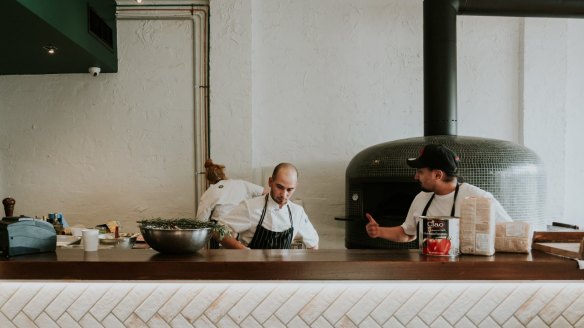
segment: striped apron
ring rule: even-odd
[[[291,246],[293,234],[293,224],[291,211],[289,205],[287,205],[291,227],[289,229],[279,232],[272,231],[267,229],[262,226],[266,213],[269,194],[267,194],[265,200],[265,204],[260,219],[253,237],[248,247],[252,249],[289,249]]]

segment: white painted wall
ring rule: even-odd
[[[236,78],[245,89],[251,80],[252,102],[242,101],[241,113],[251,112],[253,130],[251,146],[252,171],[269,167],[281,161],[290,161],[298,165],[301,171],[300,183],[296,196],[301,199],[323,238],[323,247],[338,247],[343,244],[343,226],[332,219],[344,215],[344,172],[349,160],[363,148],[385,141],[423,135],[422,64],[422,1],[397,0],[343,1],[225,1],[211,0],[211,57],[220,41],[222,53],[227,42],[232,46],[230,53],[238,53],[250,76],[233,76],[227,63],[213,62],[211,66],[211,130],[212,156],[230,167],[248,159],[231,142],[239,143],[243,130],[218,131],[217,126],[229,110],[217,105],[216,99],[222,102],[233,99],[217,79]],[[583,33],[584,28],[574,25],[569,36],[566,31],[567,20],[459,16],[458,21],[458,106],[459,134],[500,139],[523,143],[537,152],[548,168],[550,204],[546,217],[584,225],[584,220],[564,216],[573,205],[566,195],[574,191],[565,174],[576,165],[566,156],[570,139],[582,137],[581,129],[566,130],[566,124],[574,117],[578,100],[568,98],[566,92],[578,84],[577,75],[568,75],[567,62],[570,51],[568,39]],[[247,29],[235,24],[232,29],[224,26],[226,16],[249,14],[251,27]],[[231,41],[251,39],[251,61],[247,63],[247,45]],[[582,67],[574,53],[570,66]],[[246,20],[238,15],[238,22]],[[233,8],[244,8],[236,12]]]
[[[344,214],[344,177],[347,164],[358,151],[375,143],[423,135],[422,1],[402,0],[296,0],[211,0],[211,53],[210,57],[211,97],[211,155],[215,161],[227,165],[230,176],[263,183],[274,165],[282,161],[294,162],[300,170],[300,183],[296,197],[301,199],[322,237],[322,248],[344,247],[344,226],[332,219]],[[73,223],[97,224],[116,217],[130,227],[140,217],[163,216],[192,216],[194,198],[192,174],[193,154],[192,27],[188,21],[119,21],[120,72],[92,78],[88,75],[0,76],[0,192],[17,198],[16,212],[37,216],[60,210]],[[549,219],[566,216],[566,221],[584,226],[584,218],[576,216],[581,172],[582,112],[582,42],[584,27],[580,21],[484,17],[458,17],[458,104],[459,134],[523,142],[542,156],[551,175]]]
[[[51,212],[62,212],[70,224],[81,224],[92,226],[114,219],[122,221],[122,230],[136,231],[136,220],[161,216],[193,216],[194,207],[193,148],[193,65],[192,22],[176,20],[160,21],[133,21],[118,21],[119,59],[119,73],[93,77],[88,74],[9,76],[0,76],[0,159],[3,182],[0,187],[2,197],[13,196],[16,200],[15,214],[44,216]]]

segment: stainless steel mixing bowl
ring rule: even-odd
[[[211,236],[211,228],[195,229],[156,229],[140,227],[140,230],[146,243],[153,249],[161,253],[182,254],[194,253],[206,246]]]

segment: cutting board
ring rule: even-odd
[[[531,248],[553,254],[570,258],[584,260],[584,232],[553,232],[535,231]]]

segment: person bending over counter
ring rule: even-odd
[[[451,150],[443,145],[435,144],[428,144],[422,148],[418,157],[407,159],[407,163],[411,168],[416,168],[415,179],[420,183],[422,190],[413,200],[404,223],[400,226],[392,227],[381,227],[370,214],[366,212],[366,217],[369,221],[365,228],[370,238],[382,238],[397,242],[408,242],[417,239],[417,224],[420,216],[455,216],[460,213],[462,200],[467,197],[486,197],[493,200],[496,222],[513,221],[498,201],[494,198],[492,194],[470,184],[459,182],[457,171],[459,164],[459,157]]]
[[[224,248],[237,249],[288,249],[296,236],[301,237],[306,248],[311,249],[318,249],[319,237],[303,208],[289,200],[297,188],[298,170],[290,163],[280,163],[275,167],[272,175],[269,179],[270,192],[266,195],[243,201],[224,217],[220,217],[218,221],[226,226],[233,232],[238,233],[238,239],[231,236],[225,236],[220,242]]]
[[[238,205],[241,201],[266,194],[268,189],[258,185],[242,180],[232,179],[228,179],[226,174],[224,165],[216,164],[209,158],[205,164],[205,175],[210,184],[209,188],[202,194],[197,210],[196,219],[201,221],[216,220],[225,215]]]

